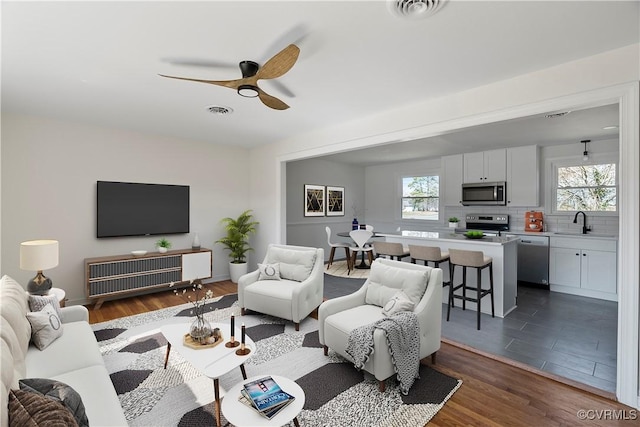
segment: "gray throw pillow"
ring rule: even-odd
[[[259,271],[259,275],[258,280],[281,280],[280,273],[280,267],[279,263],[269,264],[262,264],[258,264]]]
[[[89,423],[82,400],[77,391],[67,384],[54,380],[42,378],[28,378],[19,380],[20,389],[28,392],[37,393],[53,401],[62,403],[70,412],[80,427],[88,427]]]
[[[41,311],[27,313],[26,316],[32,327],[31,338],[34,344],[39,350],[43,350],[59,337],[63,334],[63,326],[60,318],[51,304],[47,304]]]
[[[31,312],[41,311],[46,305],[50,303],[57,313],[58,317],[62,318],[62,315],[58,298],[56,295],[29,295],[29,308]]]
[[[382,314],[388,317],[396,313],[403,311],[413,311],[415,305],[401,289],[383,306]]]

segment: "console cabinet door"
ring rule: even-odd
[[[182,255],[182,280],[185,281],[208,278],[212,277],[212,252],[210,251],[187,253]]]
[[[550,247],[550,254],[549,270],[550,278],[550,283],[555,284],[579,288],[581,285],[581,250],[569,248],[558,248]]]

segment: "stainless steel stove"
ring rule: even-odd
[[[457,229],[456,232],[463,233],[469,230],[480,230],[485,232],[485,234],[499,234],[504,231],[509,231],[509,215],[505,214],[486,214],[467,214],[465,218],[466,229]]]

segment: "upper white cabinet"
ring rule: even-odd
[[[509,148],[506,149],[506,171],[507,193],[507,207],[534,207],[539,206],[539,148],[535,146],[528,146]]]
[[[557,237],[551,236],[550,241],[550,262],[549,266],[550,288],[553,291],[609,300],[617,301],[617,247],[616,240],[591,238]]]
[[[441,163],[443,172],[443,184],[441,188],[442,192],[441,196],[444,206],[461,206],[461,189],[463,177],[463,154],[458,155],[442,156]]]
[[[497,149],[488,151],[472,153],[467,153],[463,155],[463,183],[493,182],[498,181],[506,181],[506,149]]]

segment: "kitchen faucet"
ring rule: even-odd
[[[588,229],[587,228],[586,214],[582,211],[578,211],[575,215],[573,221],[573,223],[577,223],[577,219],[579,214],[582,214],[583,216],[583,221],[582,234],[587,234]]]

